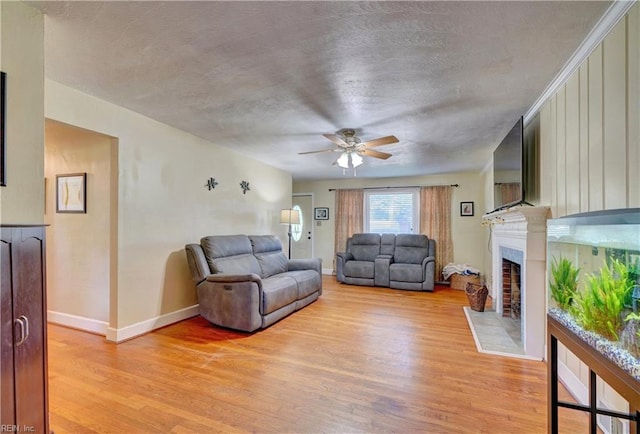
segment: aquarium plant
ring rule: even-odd
[[[565,258],[558,260],[554,258],[551,268],[551,272],[553,277],[553,281],[549,283],[550,287],[551,295],[561,309],[568,310],[573,303],[577,290],[579,268],[576,268],[570,261]]]
[[[593,331],[613,341],[619,340],[619,335],[624,327],[623,313],[625,308],[625,302],[628,298],[631,286],[628,276],[628,268],[618,260],[612,260],[611,267],[603,266],[598,274],[591,274],[586,276],[586,284],[584,290],[579,292],[575,299],[575,306],[569,309],[584,329]]]
[[[626,348],[634,354],[640,355],[640,314],[633,312],[625,317],[626,324],[625,328],[621,336],[621,342],[625,348]]]
[[[628,279],[632,288],[640,285],[640,261],[637,259],[627,266],[628,272]],[[633,290],[629,292],[628,298],[625,301],[627,307],[632,307],[635,312],[637,308],[633,302]]]

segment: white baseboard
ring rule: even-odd
[[[105,336],[107,332],[108,322],[98,320],[54,311],[47,311],[47,321],[50,323],[64,326]]]
[[[333,275],[335,270],[327,268],[322,268],[322,274],[325,275]]]
[[[199,305],[194,305],[189,307],[140,322],[132,325],[117,329],[108,326],[106,333],[106,339],[112,342],[119,343],[136,337],[152,331],[159,328],[199,315]]]
[[[584,405],[588,405],[589,401],[589,392],[588,387],[583,384],[579,377],[574,374],[562,361],[558,360],[558,379],[565,387],[578,403]]]

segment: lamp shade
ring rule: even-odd
[[[300,213],[298,210],[288,209],[283,209],[282,211],[281,209],[280,219],[280,223],[283,224],[300,224]]]

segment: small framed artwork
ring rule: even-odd
[[[314,219],[317,220],[328,220],[329,218],[329,208],[325,207],[317,207],[319,208],[314,208]]]
[[[463,216],[474,216],[474,202],[470,201],[472,202],[461,202],[460,205],[460,215]]]
[[[74,174],[65,174],[56,176],[56,213],[86,213],[86,173],[76,173]]]

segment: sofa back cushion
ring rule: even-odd
[[[380,253],[380,235],[371,233],[358,233],[360,234],[355,234],[351,237],[350,248],[350,252],[353,256],[354,260],[363,261],[369,261],[373,262]]]
[[[261,270],[261,277],[265,278],[288,271],[288,259],[282,250],[282,245],[280,241],[276,236],[270,235],[253,235],[249,237],[252,246],[252,250],[257,260]]]
[[[395,234],[381,234],[381,241],[380,254],[385,255],[393,255],[395,248],[395,238],[396,238]]]
[[[201,239],[201,245],[212,273],[239,274],[248,274],[252,273],[260,275],[261,271],[257,260],[253,254],[250,239],[245,235],[230,235],[226,236],[209,236]]]
[[[415,234],[397,234],[395,241],[394,263],[421,264],[424,259],[429,256],[429,241],[427,235]]]

